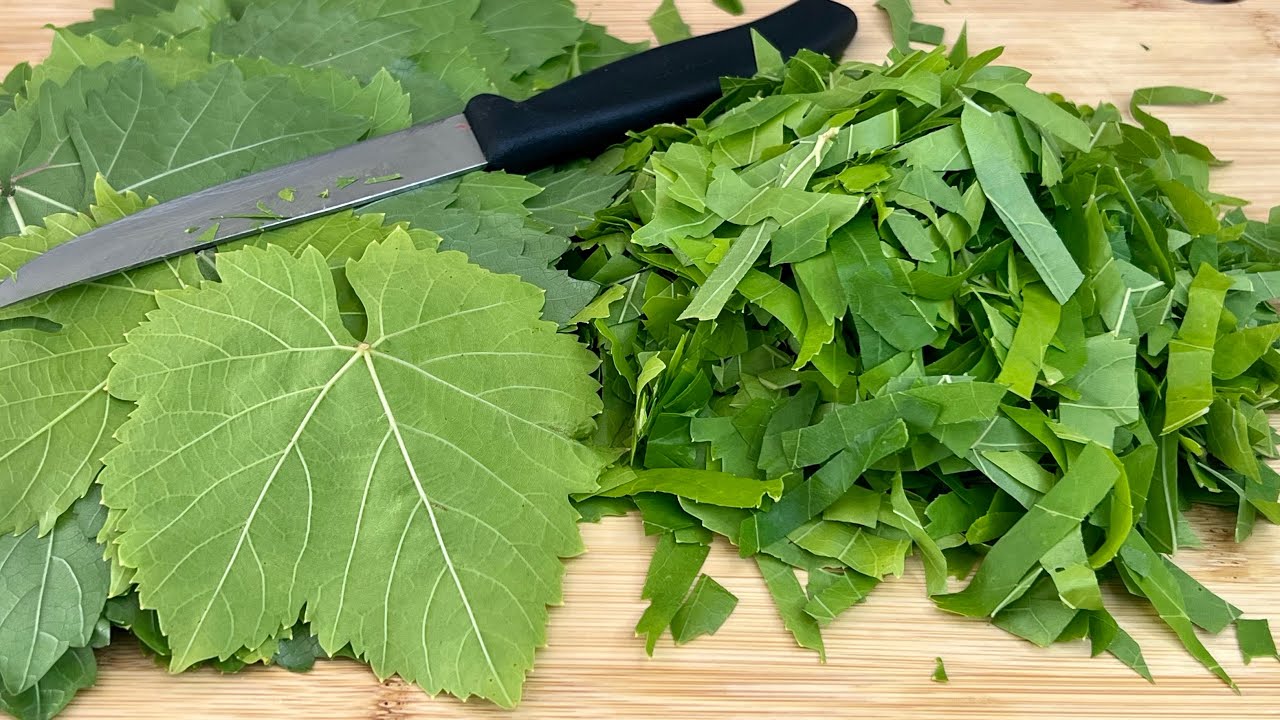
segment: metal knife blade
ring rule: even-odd
[[[166,202],[87,233],[33,258],[0,284],[0,307],[79,283],[249,236],[263,231],[358,206],[484,167],[487,162],[465,116],[461,114],[271,169]]]

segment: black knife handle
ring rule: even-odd
[[[625,132],[641,130],[659,123],[681,121],[700,112],[720,95],[720,77],[749,76],[756,70],[750,30],[756,30],[789,58],[802,48],[839,57],[858,30],[854,11],[832,0],[799,0],[786,8],[749,24],[663,46],[606,65],[519,103],[491,94],[475,96],[466,106],[465,114],[491,168],[523,173],[558,162],[591,155],[625,138]]]

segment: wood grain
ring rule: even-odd
[[[650,660],[631,630],[643,607],[639,594],[651,544],[632,517],[583,528],[589,553],[570,562],[564,607],[553,610],[549,646],[542,651],[519,710],[508,713],[487,705],[429,697],[396,679],[380,683],[358,664],[342,661],[323,663],[307,676],[259,668],[228,679],[206,670],[170,677],[125,642],[102,653],[99,685],[78,698],[65,717],[106,719],[237,718],[444,718],[755,717],[1002,718],[1280,718],[1280,664],[1268,660],[1243,667],[1230,632],[1208,643],[1241,684],[1244,694],[1236,697],[1187,656],[1149,611],[1116,597],[1116,616],[1142,643],[1158,684],[1149,685],[1110,658],[1090,659],[1083,643],[1040,650],[982,622],[942,614],[925,599],[919,566],[912,565],[903,580],[889,583],[827,630],[828,664],[795,647],[781,626],[753,566],[722,545],[714,550],[706,570],[742,599],[737,611],[718,634],[678,649],[665,642]],[[946,26],[951,37],[967,19],[974,48],[1006,43],[1006,61],[1035,72],[1035,85],[1080,100],[1124,103],[1134,87],[1188,83],[1230,96],[1224,106],[1162,110],[1175,130],[1201,139],[1234,164],[1217,172],[1218,190],[1256,200],[1253,215],[1280,201],[1280,6],[1275,0],[1250,0],[1232,5],[1202,5],[1173,0],[950,0],[915,0],[920,19]],[[1230,517],[1205,509],[1194,514],[1206,548],[1179,554],[1178,562],[1248,614],[1280,614],[1280,528],[1264,524],[1244,547],[1230,542]],[[87,17],[94,0],[0,0],[0,69],[47,52],[45,23],[64,24]],[[629,40],[648,36],[645,20],[657,0],[587,0],[578,2],[584,13]],[[876,61],[889,46],[885,22],[867,0],[856,2],[864,27],[849,56]],[[681,0],[679,4],[693,30],[704,33],[736,22],[703,0]],[[952,682],[942,686],[929,680],[935,656],[944,657]],[[749,18],[784,5],[780,0],[746,0]]]

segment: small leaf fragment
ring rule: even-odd
[[[676,613],[671,622],[672,634],[676,645],[682,645],[702,636],[714,634],[719,629],[732,613],[738,602],[738,598],[709,576],[703,574],[698,579],[691,593]]]
[[[935,667],[931,676],[931,681],[938,683],[948,683],[949,679],[942,657],[935,657]]]

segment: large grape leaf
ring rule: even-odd
[[[235,64],[219,64],[202,77],[165,90],[147,66],[133,62],[112,77],[105,92],[90,97],[86,114],[72,121],[72,135],[87,174],[101,173],[113,186],[169,200],[227,180],[355,142],[370,129],[370,119],[335,111],[327,98],[307,97],[285,76],[246,77]]]
[[[181,43],[171,43],[161,47],[151,47],[128,41],[112,44],[95,35],[80,36],[62,28],[54,33],[49,55],[34,68],[25,90],[27,97],[36,99],[44,88],[63,84],[80,68],[93,69],[109,63],[120,63],[134,58],[147,64],[166,87],[198,77],[210,69],[208,42],[202,37],[187,38]]]
[[[506,48],[507,53],[502,67],[509,78],[536,68],[561,53],[579,39],[584,31],[584,23],[576,17],[574,4],[569,0],[481,0],[475,17],[484,27],[484,35]]]
[[[6,694],[16,695],[34,686],[69,649],[88,645],[107,598],[108,569],[95,538],[105,514],[95,491],[82,499],[42,538],[33,527],[21,535],[0,536],[0,653],[0,677]]]
[[[145,61],[132,59],[73,71],[64,85],[45,83],[37,99],[0,119],[0,193],[7,196],[7,206],[0,206],[0,235],[17,234],[24,226],[53,213],[82,211],[91,196],[93,178],[101,173],[112,186],[169,199],[257,171],[353,143],[384,122],[384,118],[355,115],[370,103],[349,103],[339,110],[331,93],[311,94],[316,88],[283,75],[246,75],[234,62],[215,65],[204,74],[169,87]]]
[[[133,567],[142,605],[155,608],[172,641],[174,670],[260,644],[302,612],[328,653],[349,645],[383,677],[395,672],[429,691],[481,696],[512,706],[545,633],[546,605],[560,601],[561,558],[581,550],[569,494],[590,490],[604,460],[573,438],[588,432],[600,405],[591,373],[597,358],[537,316],[542,296],[536,288],[467,263],[464,254],[416,248],[406,232],[396,229],[346,268],[346,277],[368,315],[368,333],[363,343],[344,329],[333,274],[319,249],[248,248],[220,255],[221,282],[159,296],[160,307],[114,356],[111,391],[138,403],[101,478],[105,503],[117,513],[116,542],[122,563]]]
[[[0,236],[15,235],[46,216],[61,212],[75,212],[83,208],[86,200],[84,192],[85,176],[71,139],[67,122],[67,116],[84,113],[86,94],[102,89],[107,83],[107,73],[96,71],[80,71],[72,74],[64,84],[55,86],[0,118],[0,199]]]
[[[283,0],[249,7],[241,18],[221,22],[213,28],[212,49],[222,55],[260,56],[285,65],[332,68],[363,80],[386,68],[411,95],[415,120],[424,121],[459,112],[466,100],[484,91],[522,98],[535,89],[525,78],[544,64],[565,56],[586,33],[588,25],[576,17],[573,5],[565,0],[460,0],[444,3],[434,0],[373,0],[356,4],[338,0]],[[608,44],[611,50],[620,50],[617,42]]]
[[[285,0],[250,6],[239,20],[227,20],[213,27],[212,49],[221,55],[263,57],[280,64],[330,69],[365,80],[387,68],[412,96],[415,118],[425,120],[457,112],[469,95],[462,90],[472,86],[473,94],[491,89],[502,78],[507,48],[483,34],[484,26],[473,18],[480,3],[476,0],[443,3],[429,0],[382,0],[354,3],[339,0]]]
[[[227,0],[176,0],[176,2],[153,3],[148,7],[139,7],[132,11],[128,9],[100,10],[95,11],[93,21],[72,26],[75,31],[82,34],[91,32],[114,42],[129,40],[152,45],[162,44],[174,38],[186,35],[231,14]]]
[[[101,466],[101,457],[115,444],[114,433],[128,412],[128,404],[112,398],[106,391],[110,352],[123,344],[125,333],[142,321],[155,306],[153,290],[179,288],[200,278],[194,259],[185,256],[65,290],[0,310],[0,533],[19,533],[38,523],[42,533],[86,490]],[[146,206],[135,193],[116,193],[99,180],[95,203],[88,214],[63,214],[46,217],[44,228],[30,227],[24,235],[0,239],[0,278],[8,277],[34,255]]]

